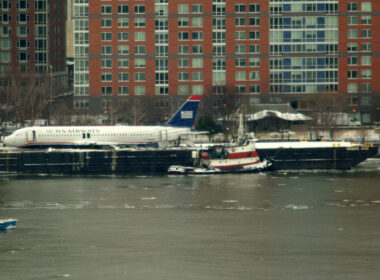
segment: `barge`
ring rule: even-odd
[[[346,170],[354,167],[368,158],[376,156],[378,152],[378,148],[373,145],[367,145],[348,142],[330,141],[308,141],[300,139],[302,140],[286,141],[260,141],[256,142],[256,149],[261,159],[267,159],[271,161],[273,170],[288,170],[311,169],[337,169]]]
[[[202,147],[196,147],[159,149],[161,148],[85,149],[59,149],[29,150],[13,148],[6,148],[0,149],[0,173],[31,174],[94,174],[98,175],[109,174],[127,175],[132,174],[167,174],[169,167],[174,165],[187,166],[193,166],[194,162]],[[312,141],[262,142],[258,141],[255,146],[261,161],[266,160],[271,161],[271,170],[324,169],[351,169],[368,158],[376,155],[378,151],[377,147],[346,142]]]

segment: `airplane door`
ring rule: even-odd
[[[160,130],[160,137],[159,137],[161,142],[169,140],[168,139],[168,131],[166,130]]]
[[[35,130],[30,130],[29,132],[28,130],[27,137],[27,141],[30,142],[36,142],[37,140],[37,135]]]

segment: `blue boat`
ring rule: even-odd
[[[16,227],[16,223],[17,219],[0,219],[0,230],[4,230],[15,229]]]

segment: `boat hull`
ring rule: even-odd
[[[364,147],[346,148],[348,147],[320,148],[279,148],[273,149],[257,148],[257,151],[261,159],[269,159],[272,163],[272,170],[289,170],[312,169],[337,169],[346,170],[354,167],[368,158],[376,155],[378,151],[377,147],[368,147],[362,146]]]
[[[270,161],[265,160],[261,162],[248,165],[241,166],[237,167],[219,168],[208,167],[210,168],[200,168],[188,166],[173,166],[169,167],[168,172],[171,175],[209,175],[216,174],[247,173],[258,173],[270,170],[272,165]]]
[[[8,230],[15,229],[16,227],[16,221],[18,220],[14,219],[7,219],[5,220],[0,220],[0,230]]]

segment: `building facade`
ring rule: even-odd
[[[379,68],[379,41],[380,0],[241,0],[237,1],[219,0],[202,1],[196,0],[73,0],[74,40],[74,105],[76,109],[88,108],[92,97],[100,97],[136,95],[178,95],[201,94],[222,91],[227,87],[234,86],[238,92],[251,95],[254,101],[263,96],[292,97],[297,99],[307,94],[319,92],[348,92],[354,96],[380,91]]]
[[[0,73],[5,73],[11,71],[46,73],[52,71],[57,79],[61,79],[64,83],[66,76],[65,30],[66,4],[64,0],[0,0]]]

